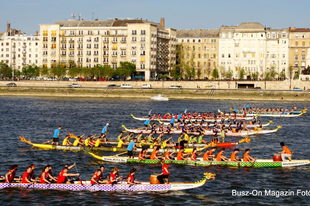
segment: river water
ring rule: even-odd
[[[122,129],[120,125],[124,124],[129,128],[143,127],[143,123],[132,119],[130,115],[132,112],[136,116],[145,116],[151,107],[155,113],[181,113],[187,108],[191,111],[216,111],[220,109],[226,111],[232,106],[240,108],[246,102],[236,101],[185,101],[175,100],[167,102],[156,102],[145,100],[115,99],[71,99],[0,97],[1,112],[0,127],[0,154],[1,158],[0,174],[5,175],[11,164],[19,164],[17,175],[21,175],[31,163],[36,165],[35,175],[39,176],[44,165],[49,164],[53,165],[53,173],[57,175],[65,164],[71,164],[75,162],[83,180],[90,179],[92,175],[99,165],[104,164],[106,168],[104,175],[109,175],[112,167],[119,166],[121,175],[126,176],[132,166],[137,168],[136,178],[141,181],[148,181],[151,173],[161,173],[161,165],[124,164],[104,163],[96,160],[80,152],[38,149],[19,141],[19,134],[36,143],[42,143],[50,140],[57,125],[62,125],[61,137],[70,132],[76,135],[88,135],[99,134],[106,122],[110,123],[109,132],[109,139],[115,139]],[[101,192],[44,191],[29,189],[6,189],[0,191],[0,205],[8,204],[15,205],[67,205],[71,204],[80,205],[96,204],[101,205],[159,205],[172,204],[215,205],[239,204],[248,205],[277,205],[294,204],[299,205],[308,204],[310,192],[304,196],[297,191],[309,191],[310,167],[306,166],[293,168],[230,168],[218,166],[199,167],[182,165],[169,165],[171,174],[170,181],[190,182],[200,180],[204,172],[216,173],[216,180],[210,180],[202,187],[190,190],[161,193],[114,193]],[[251,148],[251,155],[257,158],[272,158],[273,154],[281,150],[279,143],[283,140],[293,153],[293,159],[310,159],[309,141],[309,114],[296,118],[273,118],[274,123],[269,128],[275,128],[278,124],[284,127],[276,133],[252,137],[250,143],[236,146],[241,150]],[[292,103],[280,102],[248,102],[252,106],[291,107]],[[288,196],[277,197],[265,194],[265,190],[271,191],[292,191]],[[248,191],[253,193],[243,196],[234,196],[234,192]],[[294,103],[298,108],[309,107],[309,103]],[[240,138],[227,137],[225,141],[236,141]],[[271,118],[259,118],[263,123],[267,123]],[[225,156],[230,156],[232,149],[228,149]],[[100,153],[100,155],[111,155],[108,153]],[[70,171],[75,172],[74,168]]]

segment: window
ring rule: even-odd
[[[298,55],[295,55],[295,61],[298,61]]]
[[[222,58],[224,58],[224,56],[226,55],[222,54]]]
[[[145,36],[144,36],[142,37],[141,38],[141,42],[145,42]]]
[[[146,34],[145,30],[141,30],[141,35],[145,35]]]
[[[136,30],[132,30],[132,35],[136,35],[137,33],[137,31]]]
[[[282,57],[285,58],[285,54],[283,54]]]
[[[140,51],[140,56],[145,56],[145,51]]]
[[[302,61],[305,61],[305,55],[302,55]]]
[[[195,51],[195,46],[193,46],[193,51]]]
[[[136,37],[132,37],[132,42],[136,42]]]
[[[83,35],[83,31],[81,30],[79,30],[79,35]]]

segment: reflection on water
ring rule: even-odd
[[[217,109],[224,111],[231,107],[241,107],[245,102],[231,101],[182,101],[154,102],[146,100],[114,99],[105,100],[97,99],[69,99],[37,98],[1,98],[0,99],[1,110],[0,127],[0,142],[2,146],[0,150],[1,160],[0,174],[4,175],[9,169],[10,164],[19,164],[18,175],[22,175],[28,165],[35,164],[37,168],[34,175],[39,176],[44,165],[52,163],[54,174],[58,174],[64,165],[76,162],[79,171],[83,180],[90,179],[95,170],[102,164],[106,166],[104,175],[108,176],[112,167],[119,166],[121,175],[126,177],[131,167],[137,167],[136,179],[147,182],[151,174],[161,172],[160,164],[149,165],[104,163],[96,160],[86,155],[82,152],[47,150],[32,148],[28,145],[19,141],[19,134],[36,143],[42,143],[51,139],[54,130],[58,125],[62,125],[61,137],[63,137],[69,132],[79,135],[83,134],[87,135],[100,134],[103,126],[109,121],[109,139],[115,139],[122,129],[120,125],[124,124],[129,128],[143,127],[143,123],[132,119],[130,115],[131,113],[138,117],[146,115],[151,107],[155,113],[181,113],[187,108],[192,111],[217,111]],[[0,204],[14,204],[61,205],[67,204],[84,205],[93,204],[108,205],[148,205],[187,204],[200,205],[215,204],[219,205],[234,204],[254,205],[261,204],[267,205],[291,204],[307,204],[306,197],[285,197],[281,198],[267,197],[232,197],[232,189],[242,191],[255,189],[262,191],[266,189],[277,190],[287,190],[308,189],[309,167],[271,169],[273,168],[233,168],[212,166],[200,167],[177,165],[170,165],[171,176],[170,181],[195,181],[200,180],[204,172],[216,173],[216,179],[210,181],[203,187],[187,191],[177,191],[162,193],[132,193],[114,192],[110,193],[85,191],[81,192],[43,190],[28,189],[24,190],[11,188],[0,191]],[[309,159],[310,155],[308,134],[309,116],[307,114],[299,118],[274,118],[270,128],[274,128],[278,125],[284,126],[277,133],[251,137],[252,141],[247,144],[241,144],[237,146],[241,151],[240,157],[246,148],[251,148],[251,155],[257,158],[272,158],[273,154],[281,150],[279,142],[283,140],[294,153],[293,159]],[[278,102],[248,102],[254,106],[277,106],[290,107],[292,103]],[[309,107],[309,103],[293,103],[300,108]],[[235,141],[239,139],[227,137],[225,141]],[[225,154],[228,158],[233,150],[226,150]],[[261,118],[262,123],[268,122],[271,118]],[[101,156],[114,154],[101,152]],[[172,137],[177,140],[177,135]]]

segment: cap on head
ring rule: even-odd
[[[106,126],[109,126],[109,123],[107,123]]]

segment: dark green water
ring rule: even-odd
[[[34,142],[41,143],[51,139],[54,130],[58,125],[62,125],[61,137],[69,132],[79,135],[84,133],[88,135],[99,134],[106,122],[110,122],[110,139],[115,139],[122,129],[120,124],[124,124],[129,128],[143,127],[143,123],[132,119],[129,114],[133,113],[137,116],[146,116],[150,108],[155,112],[163,113],[168,112],[178,113],[183,112],[186,107],[191,111],[217,111],[217,109],[226,110],[231,106],[240,107],[246,102],[230,101],[180,101],[158,102],[134,100],[65,99],[41,98],[7,98],[1,97],[0,102],[1,117],[0,122],[0,154],[1,158],[0,165],[0,174],[5,175],[11,164],[19,164],[18,175],[22,175],[28,165],[36,164],[35,176],[40,176],[43,165],[52,164],[54,174],[58,174],[64,165],[75,162],[83,180],[89,179],[100,164],[104,164],[106,168],[105,175],[109,175],[111,168],[116,166],[120,167],[120,174],[126,176],[133,165],[138,169],[136,179],[147,182],[151,173],[161,172],[161,165],[118,164],[100,162],[80,152],[53,150],[44,150],[33,148],[19,141],[19,134]],[[122,193],[54,191],[44,191],[28,189],[24,190],[18,189],[8,189],[0,191],[0,205],[88,205],[92,204],[105,205],[164,205],[168,204],[215,205],[241,204],[246,205],[306,205],[309,201],[309,196],[297,195],[297,190],[309,190],[310,167],[284,168],[277,169],[267,168],[244,168],[236,169],[218,166],[198,167],[179,165],[173,165],[169,168],[172,174],[170,181],[198,181],[204,172],[216,173],[216,179],[208,182],[202,187],[193,190],[161,193]],[[294,153],[293,159],[310,159],[309,141],[309,115],[306,114],[299,118],[275,118],[271,128],[280,125],[284,126],[277,133],[259,136],[254,136],[249,144],[242,144],[238,146],[239,149],[252,148],[251,155],[258,158],[271,158],[274,153],[281,150],[279,142],[283,140]],[[292,103],[278,102],[248,102],[254,106],[277,106],[290,107]],[[280,191],[292,191],[296,194],[283,197],[265,196],[265,190]],[[262,194],[237,197],[232,195],[233,190],[239,191],[262,192]],[[309,107],[309,103],[296,103],[298,108]],[[271,118],[260,118],[263,123],[268,122]],[[226,141],[235,141],[239,139],[230,137]],[[230,156],[232,150],[227,150],[226,156]],[[105,155],[110,153],[100,153]]]

